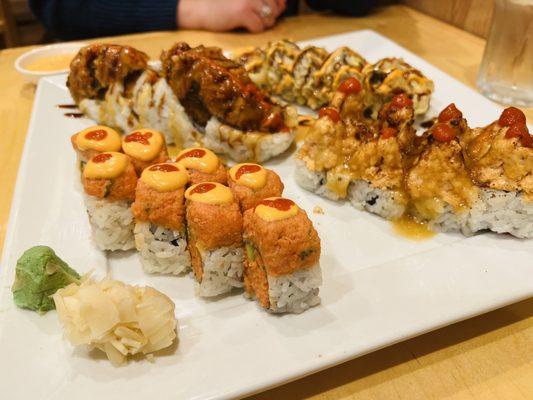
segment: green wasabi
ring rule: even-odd
[[[72,283],[79,283],[80,276],[76,271],[71,268],[55,254],[54,250],[46,246],[36,246],[27,250],[17,261],[15,282],[12,287],[13,296],[15,304],[19,307],[24,308],[43,313],[55,308],[54,300],[50,297],[58,290]]]

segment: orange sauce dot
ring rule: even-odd
[[[281,211],[287,211],[295,204],[292,200],[283,198],[272,199],[265,199],[259,202],[258,204],[259,204],[274,208]]]
[[[206,152],[205,150],[201,149],[193,149],[189,151],[188,151],[177,158],[176,161],[177,162],[185,158],[201,158],[205,156]]]
[[[242,175],[257,172],[261,170],[261,166],[254,164],[250,164],[248,165],[244,165],[239,168],[236,172],[234,177],[238,180]]]
[[[104,139],[107,137],[107,133],[106,131],[102,129],[97,129],[99,130],[94,130],[89,132],[85,134],[85,138],[89,140],[99,141]]]

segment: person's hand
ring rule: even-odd
[[[184,29],[201,29],[213,31],[227,31],[239,28],[244,28],[254,33],[261,32],[271,27],[275,24],[278,17],[284,10],[286,6],[286,0],[233,0],[229,1],[217,0],[180,0],[178,4],[177,17],[177,23],[179,28]]]

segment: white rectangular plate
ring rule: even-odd
[[[491,234],[483,234],[468,238],[452,234],[441,234],[423,242],[414,242],[393,234],[389,222],[346,205],[324,200],[302,190],[294,183],[292,156],[268,163],[284,180],[287,197],[292,198],[309,213],[322,239],[322,263],[324,282],[321,292],[322,304],[300,315],[272,316],[238,294],[212,303],[194,297],[192,280],[187,277],[150,276],[143,273],[136,253],[106,258],[92,243],[69,138],[71,134],[91,124],[90,120],[65,118],[56,105],[73,102],[65,86],[65,75],[43,80],[39,85],[18,178],[4,250],[1,272],[0,347],[0,397],[7,399],[38,399],[91,398],[126,399],[155,397],[159,399],[220,399],[241,396],[272,387],[405,339],[531,296],[533,292],[532,242]],[[36,244],[48,244],[74,268],[83,273],[95,269],[98,278],[108,274],[127,283],[153,286],[170,296],[176,303],[180,342],[177,350],[157,357],[154,364],[138,359],[121,368],[115,368],[99,354],[82,348],[73,349],[64,339],[55,311],[43,316],[16,308],[11,299],[10,285],[13,281],[16,261],[23,251]],[[499,115],[500,108],[475,92],[389,40],[371,31],[360,31],[311,41],[330,50],[343,45],[350,46],[372,62],[387,56],[403,57],[435,81],[436,90],[432,103],[431,115],[453,100],[474,126],[488,123]],[[323,215],[312,214],[316,205],[325,210]]]

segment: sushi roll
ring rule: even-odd
[[[195,132],[191,121],[165,79],[154,69],[148,66],[148,55],[131,47],[111,44],[92,44],[82,48],[74,58],[71,64],[67,85],[74,100],[83,113],[102,124],[114,127],[123,133],[148,126],[163,133],[167,143],[190,146],[195,144]]]
[[[193,271],[197,282],[197,294],[202,297],[212,297],[227,293],[233,289],[242,287],[243,268],[242,215],[230,189],[222,184],[214,182],[205,182],[190,186],[185,193],[186,200],[187,238]]]
[[[509,107],[503,111],[499,118],[487,126],[470,130],[461,137],[461,141],[465,163],[470,175],[475,183],[480,189],[480,199],[471,209],[469,219],[470,230],[476,231],[486,229],[500,233],[508,233],[521,238],[533,238],[533,136],[529,133],[524,113],[517,108]]]
[[[362,72],[365,77],[364,85],[366,89],[371,95],[367,101],[367,105],[375,116],[383,104],[391,100],[394,95],[401,93],[405,93],[413,102],[415,115],[420,115],[426,113],[429,108],[431,94],[434,92],[434,86],[433,81],[424,76],[421,72],[410,65],[400,58],[384,58],[376,63],[365,67]]]
[[[97,125],[85,129],[71,136],[71,142],[73,147],[76,152],[78,160],[82,166],[92,157],[103,152],[121,152],[121,138],[118,132],[111,128],[105,126]]]
[[[300,313],[320,303],[319,288],[322,282],[322,275],[320,265],[320,254],[321,250],[320,239],[306,213],[291,200],[278,197],[263,199],[253,208],[244,212],[244,225],[245,259],[244,282],[246,293],[250,296],[255,297],[262,307],[273,313]]]
[[[122,148],[125,154],[129,156],[133,164],[138,175],[140,175],[147,167],[151,165],[165,162],[169,160],[165,140],[162,134],[157,131],[149,129],[139,129],[123,137],[122,142]]]
[[[161,163],[150,166],[143,171],[141,176],[137,183],[132,211],[136,222],[134,231],[136,248],[140,253],[143,267],[146,272],[151,273],[178,274],[189,271],[191,266],[190,256],[187,248],[185,214],[185,203],[184,192],[189,179],[187,171],[183,168],[174,163]]]
[[[284,188],[282,181],[276,173],[257,164],[247,163],[234,165],[228,172],[228,184],[239,204],[242,212],[247,210],[256,206],[258,202],[266,198],[273,197],[277,197],[281,196]]]
[[[288,101],[294,101],[295,97],[295,84],[294,77],[292,73],[293,65],[300,51],[299,46],[292,42],[287,40],[280,40],[269,43],[265,50],[265,61],[267,65],[267,79],[269,90],[272,94],[280,96]]]
[[[133,232],[134,224],[133,217],[130,207],[135,197],[135,190],[137,182],[137,175],[134,167],[128,156],[122,153],[114,152],[104,152],[93,157],[87,162],[82,174],[82,182],[84,189],[86,206],[93,232],[93,237],[98,247],[102,250],[127,250],[135,248]]]
[[[407,162],[405,180],[405,185],[410,201],[410,208],[409,213],[416,219],[427,223],[432,230],[444,232],[459,231],[466,235],[471,235],[473,231],[468,222],[470,210],[478,200],[479,190],[472,180],[466,167],[460,142],[460,138],[468,132],[469,128],[460,111],[456,109],[454,105],[449,105],[450,117],[446,118],[441,117],[448,112],[441,113],[438,121],[420,137],[416,137]]]
[[[177,156],[175,162],[179,165],[187,169],[190,177],[190,183],[193,184],[210,181],[225,184],[227,183],[227,172],[225,167],[217,156],[211,151],[205,148],[188,148],[180,152]]]

